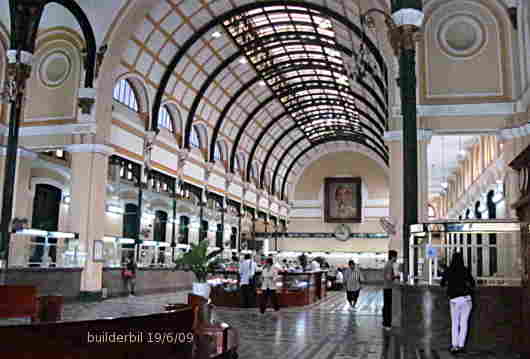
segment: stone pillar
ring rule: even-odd
[[[391,236],[391,240],[389,244],[389,250],[392,249],[398,251],[398,257],[402,258],[403,254],[402,228],[403,218],[403,161],[401,139],[401,131],[392,131],[385,134],[385,140],[388,144],[390,155],[390,159],[389,163],[390,167],[390,174],[389,183],[390,187],[389,200],[389,207],[391,220],[395,226],[396,233]]]
[[[31,189],[31,170],[33,161],[39,156],[36,153],[21,149],[18,149],[14,186],[13,193],[13,210],[12,218],[24,219],[28,219],[28,226],[31,226],[31,219],[33,207],[34,192]],[[24,258],[26,247],[31,239],[29,236],[22,236],[16,237],[12,236],[11,239],[9,263],[13,266],[20,265],[26,265]],[[5,148],[0,153],[2,164],[5,160]]]
[[[418,210],[418,218],[419,222],[424,222],[428,221],[429,186],[429,177],[428,154],[427,150],[432,136],[432,130],[420,130],[418,134]]]
[[[102,286],[102,263],[93,261],[93,246],[95,240],[101,240],[104,235],[104,228],[101,224],[105,222],[106,187],[107,183],[108,157],[113,151],[109,146],[96,144],[78,144],[65,147],[71,154],[71,163],[72,177],[71,184],[70,223],[72,231],[79,233],[80,245],[80,252],[87,254],[81,278],[81,293],[90,296],[99,296]]]

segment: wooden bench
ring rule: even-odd
[[[20,358],[24,359],[37,358],[72,359],[138,359],[143,358],[170,359],[191,359],[193,342],[195,338],[192,329],[194,314],[192,306],[183,306],[170,312],[149,315],[84,321],[32,324],[0,327],[1,349],[2,355],[8,358]]]
[[[37,294],[37,289],[33,286],[0,285],[0,318],[13,318],[30,317],[32,322],[37,322],[39,310]]]

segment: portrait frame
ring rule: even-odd
[[[104,242],[101,240],[94,240],[93,247],[93,261],[96,262],[104,262]]]
[[[361,184],[362,182],[360,177],[342,177],[338,178],[324,178],[324,222],[333,223],[358,223],[362,222],[362,197]],[[341,196],[340,202],[340,206],[336,196]]]

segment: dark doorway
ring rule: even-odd
[[[156,211],[155,214],[154,235],[154,240],[157,241],[165,242],[166,240],[166,231],[168,218],[168,214],[164,211]]]
[[[236,227],[232,227],[231,229],[230,246],[231,249],[237,249],[237,229]]]
[[[59,188],[46,184],[36,184],[35,196],[33,205],[32,228],[34,228],[49,231],[57,231],[58,227],[60,208],[60,204],[62,196],[62,192]],[[44,245],[37,245],[35,250],[30,260],[37,267],[42,262],[44,250]],[[49,250],[48,256],[50,257],[52,263],[56,263],[56,248],[57,238],[49,238],[48,244],[52,244]],[[44,244],[46,238],[42,237],[36,237],[36,243]]]
[[[179,238],[178,243],[183,244],[188,244],[189,242],[189,217],[185,216],[180,216],[179,233]]]
[[[220,248],[224,248],[223,237],[224,233],[223,232],[223,225],[221,224],[217,224],[216,239],[216,247]]]

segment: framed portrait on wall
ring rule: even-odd
[[[324,178],[324,221],[331,223],[360,223],[362,220],[362,204],[361,181],[360,177],[345,177],[341,178]]]

